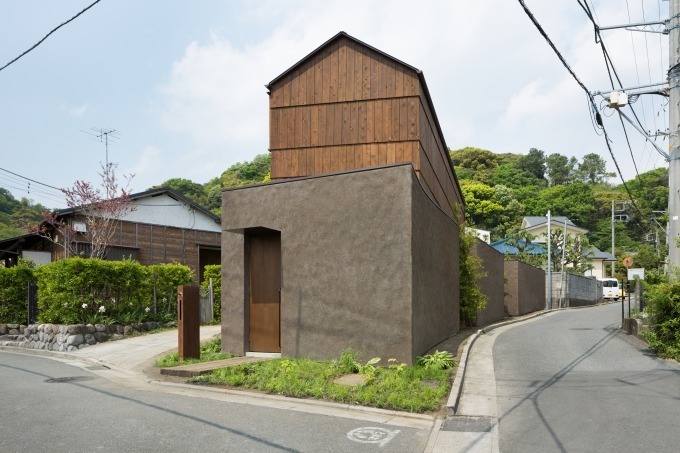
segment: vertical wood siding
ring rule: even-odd
[[[462,205],[462,200],[448,162],[448,154],[437,131],[431,109],[421,88],[418,76],[413,70],[348,38],[340,37],[310,57],[270,87],[270,131],[271,177],[273,181],[411,161],[428,195],[451,217],[455,205]]]

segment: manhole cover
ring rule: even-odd
[[[490,432],[495,423],[495,419],[491,417],[454,416],[445,420],[441,430],[445,431],[464,432]]]
[[[86,367],[86,369],[91,370],[109,370],[110,368],[104,365],[94,364],[96,365],[93,365]]]
[[[70,376],[72,377],[67,377],[53,378],[45,380],[44,382],[49,383],[69,383],[86,381],[94,379],[93,377],[85,376]]]

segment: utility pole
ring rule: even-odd
[[[615,218],[615,202],[616,201],[612,200],[611,215],[611,229],[612,251],[611,253],[615,260],[616,257],[615,254],[615,222],[614,224]],[[615,262],[611,262],[611,277],[614,277],[615,273]]]
[[[548,265],[547,278],[548,282],[547,289],[548,294],[547,301],[547,307],[550,311],[552,308],[552,280],[551,265],[552,267],[551,258],[551,217],[550,210],[548,210],[547,215],[547,245]]]
[[[669,5],[669,64],[668,78],[669,82],[669,145],[670,149],[669,168],[669,196],[668,203],[669,225],[668,231],[669,265],[669,276],[675,268],[680,267],[680,250],[677,246],[676,240],[680,237],[680,196],[678,192],[680,188],[680,105],[680,53],[680,20],[678,16],[680,12],[680,3],[676,0],[670,0]]]

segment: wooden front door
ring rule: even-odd
[[[249,305],[249,349],[253,352],[280,352],[280,299],[281,277],[281,240],[280,233],[271,231],[263,233],[259,232],[249,236],[249,292],[250,296]]]

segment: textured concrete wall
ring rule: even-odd
[[[222,278],[221,301],[221,338],[222,350],[238,355],[243,355],[248,349],[247,340],[248,336],[246,310],[248,299],[246,288],[244,234],[235,232],[223,231],[222,236],[221,255],[222,263],[221,268]],[[227,216],[223,216],[223,223]],[[223,207],[224,205],[224,193],[223,195]]]
[[[240,354],[248,350],[243,228],[264,227],[281,232],[283,286],[281,294],[281,350],[283,356],[302,356],[319,359],[337,357],[348,346],[361,352],[362,359],[378,356],[412,362],[411,330],[412,268],[411,241],[411,198],[413,171],[411,165],[404,165],[231,190],[223,192],[223,253],[222,318],[223,350]]]
[[[482,260],[483,269],[486,275],[477,281],[483,293],[487,296],[488,300],[485,309],[478,313],[476,321],[476,326],[484,326],[500,320],[505,317],[504,295],[504,255],[500,253],[490,246],[481,240],[477,240],[471,251],[472,255]]]
[[[546,281],[545,272],[542,270],[518,261],[512,260],[510,261],[505,261],[506,294],[504,299],[506,312],[512,316],[516,316],[545,309],[546,300]]]
[[[427,195],[414,175],[412,179],[413,189],[412,215],[413,229],[412,243],[413,259],[413,328],[413,355],[422,355],[442,341],[458,332],[459,322],[459,226],[437,207]]]

